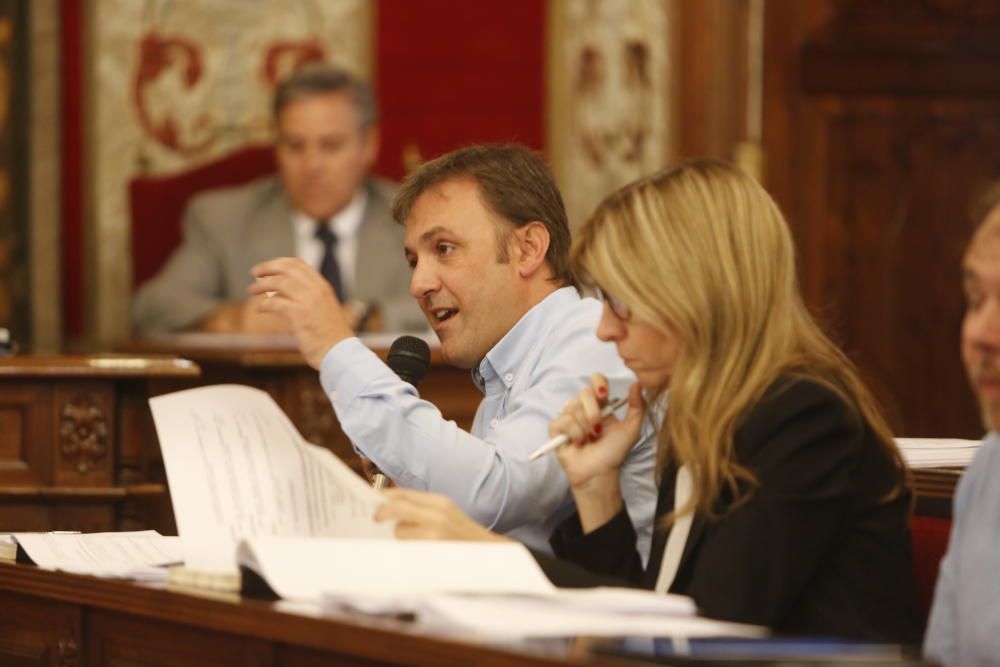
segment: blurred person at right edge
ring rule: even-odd
[[[927,657],[949,666],[1000,665],[1000,580],[996,567],[1000,562],[1000,484],[992,476],[1000,474],[1000,438],[996,432],[1000,421],[1000,181],[985,191],[974,214],[980,222],[965,253],[962,268],[966,308],[961,333],[961,354],[972,387],[979,400],[983,421],[988,433],[978,453],[961,478],[955,494],[952,529],[947,553],[941,563],[924,648]]]
[[[758,183],[729,164],[704,160],[684,163],[627,186],[605,200],[579,232],[571,252],[574,270],[584,283],[601,291],[605,305],[596,336],[616,344],[618,354],[637,377],[624,419],[599,417],[610,392],[605,378],[598,374],[550,425],[550,434],[566,434],[572,443],[556,450],[579,511],[557,526],[550,540],[556,557],[535,554],[550,578],[559,585],[582,585],[585,571],[595,582],[624,581],[630,585],[691,596],[706,617],[767,626],[776,633],[916,644],[920,635],[908,525],[911,500],[906,467],[874,399],[845,355],[826,337],[807,312],[798,289],[792,236],[776,204]],[[648,566],[644,568],[620,489],[619,471],[645,420],[656,426],[659,488],[656,527]],[[397,520],[397,535],[417,538],[496,539],[440,497],[394,489],[376,518]]]

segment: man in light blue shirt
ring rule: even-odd
[[[996,433],[1000,423],[1000,191],[999,187],[992,208],[974,235],[963,261],[963,278],[966,306],[962,329],[962,357],[973,388],[979,400],[983,419],[990,432],[959,483],[955,497],[952,530],[948,550],[941,564],[925,644],[925,656],[949,666],[1000,665],[1000,493],[1000,436]]]
[[[393,216],[405,226],[405,255],[412,269],[411,290],[440,340],[442,356],[450,363],[470,370],[484,396],[470,432],[462,431],[395,374],[353,335],[327,286],[311,267],[287,257],[258,265],[252,293],[274,292],[261,308],[287,316],[307,361],[316,368],[345,432],[363,455],[401,486],[444,494],[480,524],[547,553],[550,530],[573,510],[566,478],[554,455],[529,463],[527,455],[548,438],[548,424],[597,372],[609,377],[614,395],[625,396],[635,377],[624,367],[613,345],[599,341],[595,334],[603,306],[595,300],[579,297],[568,265],[569,231],[563,204],[548,167],[533,151],[513,145],[468,147],[422,165],[402,186],[393,205]],[[640,534],[640,554],[647,555],[656,496],[654,469],[655,449],[651,429],[629,455],[621,475],[627,509]]]

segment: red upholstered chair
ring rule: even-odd
[[[155,275],[181,240],[181,221],[184,210],[191,197],[204,190],[240,184],[276,171],[273,150],[270,146],[255,146],[241,149],[216,161],[177,175],[162,177],[139,177],[129,183],[129,193],[132,229],[133,288]]]
[[[910,524],[914,565],[918,602],[926,620],[929,615],[940,563],[947,549],[951,527],[951,519],[932,516],[913,515],[910,520]]]

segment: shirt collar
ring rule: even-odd
[[[355,194],[349,204],[336,214],[327,219],[327,223],[329,227],[336,235],[338,242],[355,237],[357,234],[363,219],[368,197],[366,188],[362,187]],[[310,237],[314,234],[316,221],[300,210],[296,210],[293,216],[293,221],[297,229]]]
[[[508,389],[517,378],[517,373],[527,354],[539,344],[545,337],[553,323],[551,313],[558,311],[581,298],[575,287],[558,288],[529,310],[486,355],[477,369],[473,369],[473,380],[483,391],[491,381],[500,380]]]

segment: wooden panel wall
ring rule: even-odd
[[[747,65],[749,0],[675,0],[672,6],[673,57],[675,61],[672,100],[675,143],[675,158],[711,157],[716,159],[733,160],[735,146],[746,138]]]
[[[888,407],[900,435],[978,437],[983,432],[959,359],[959,330],[963,309],[959,275],[959,260],[974,223],[966,215],[967,200],[985,179],[1000,176],[1000,5],[992,1],[914,2],[907,0],[827,0],[805,3],[794,0],[768,0],[764,140],[768,158],[765,181],[789,217],[800,245],[802,280],[809,304],[829,321]]]

